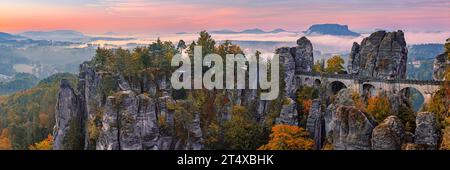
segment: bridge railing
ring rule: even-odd
[[[429,80],[421,80],[401,79],[386,79],[374,77],[361,76],[352,74],[332,74],[328,73],[310,72],[302,72],[296,71],[296,75],[302,75],[320,77],[332,78],[341,79],[349,79],[356,80],[360,82],[383,82],[391,84],[396,83],[414,84],[423,85],[441,85],[445,82],[443,81]]]

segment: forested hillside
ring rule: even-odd
[[[76,84],[77,80],[76,76],[72,74],[56,74],[40,81],[36,87],[16,93],[9,96],[4,96],[0,97],[0,130],[3,134],[0,140],[0,149],[28,149],[29,146],[46,138],[52,133],[55,122],[55,108],[60,81],[62,79],[68,79],[72,84]],[[10,145],[8,145],[6,141],[9,141]]]

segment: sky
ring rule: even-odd
[[[369,31],[377,29],[416,31],[450,31],[450,0],[341,0],[337,1],[333,0],[76,0],[0,0],[0,32],[17,33],[32,30],[42,31],[66,29],[76,30],[86,33],[103,33],[107,32],[128,33],[144,33],[193,32],[203,30],[215,30],[224,29],[241,30],[251,28],[260,28],[266,30],[280,28],[292,31],[303,31],[313,24],[328,23],[336,23],[349,25],[350,29],[358,31]]]

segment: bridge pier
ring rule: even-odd
[[[430,94],[423,94],[424,100],[424,105],[430,103],[432,99],[432,96],[434,95]]]

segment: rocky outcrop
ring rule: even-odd
[[[353,44],[349,58],[348,69],[348,73],[364,77],[374,77],[388,79],[406,79],[407,51],[406,43],[403,32],[400,30],[395,32],[378,31],[363,39],[360,45],[356,43]]]
[[[305,37],[301,37],[301,38],[297,40],[297,46],[292,48],[291,49],[291,54],[294,56],[295,60],[295,65],[296,71],[301,72],[311,72],[314,64],[313,49],[312,43]]]
[[[371,135],[374,128],[375,124],[372,117],[361,111],[355,107],[349,89],[343,89],[336,95],[335,100],[332,104],[328,106],[324,116],[325,127],[327,142],[333,145],[334,150],[371,150]]]
[[[433,64],[433,79],[436,80],[444,80],[445,76],[446,75],[444,75],[447,69],[450,65],[449,56],[449,51],[447,51],[437,56],[436,57]],[[450,46],[450,37],[448,40],[447,38],[446,46]]]
[[[297,40],[297,47],[283,47],[276,50],[276,53],[279,54],[280,62],[283,67],[285,91],[285,96],[288,96],[292,98],[295,98],[294,94],[296,90],[297,85],[295,81],[295,72],[311,72],[314,64],[313,49],[312,43],[306,37],[302,37]]]
[[[56,122],[53,133],[54,139],[53,150],[77,150],[84,149],[85,138],[86,113],[84,107],[84,103],[80,96],[76,92],[71,86],[69,81],[65,79],[61,79],[60,88],[58,96],[55,114],[56,118]]]
[[[286,96],[293,97],[296,89],[295,78],[295,73],[296,65],[295,60],[293,56],[290,52],[290,48],[286,47],[281,48],[277,49],[277,53],[278,53],[280,58],[280,62],[283,68],[283,73],[282,71],[283,77],[284,85],[284,93]]]
[[[97,145],[97,149],[102,150],[140,150],[145,148],[144,144],[141,140],[148,134],[157,134],[156,118],[154,104],[152,105],[151,101],[144,101],[146,100],[145,96],[136,96],[132,91],[128,90],[129,91],[120,91],[114,96],[108,97],[105,114],[104,114],[102,122],[102,129],[99,137],[99,141]],[[149,104],[151,105],[146,107],[145,103]],[[150,147],[155,145],[153,143]]]
[[[193,119],[188,128],[190,137],[189,140],[179,139],[175,133],[174,112],[167,106],[176,103],[170,96],[171,92],[167,86],[166,76],[152,74],[158,74],[158,72],[153,70],[144,70],[142,74],[143,79],[138,82],[131,82],[120,74],[101,71],[97,69],[91,62],[84,62],[80,67],[78,86],[77,90],[70,87],[69,83],[65,80],[61,82],[61,89],[58,100],[57,111],[57,124],[55,128],[55,149],[87,149],[110,150],[157,150],[180,149],[203,149],[203,136],[200,124],[200,119],[198,115]],[[77,132],[76,137],[72,136],[73,132]],[[76,147],[71,145],[77,144]]]
[[[200,126],[200,120],[197,114],[192,123],[189,128],[191,136],[189,140],[184,143],[174,137],[174,117],[173,112],[168,109],[167,105],[174,102],[169,96],[164,96],[156,100],[150,97],[146,94],[136,94],[132,91],[121,91],[112,96],[108,97],[105,108],[107,108],[102,120],[102,127],[97,146],[97,150],[157,150],[180,149],[191,149],[198,150],[203,148],[203,143],[202,132]]]
[[[351,97],[350,91],[347,89],[341,89],[335,97],[335,99],[332,104],[329,105],[326,109],[324,113],[325,129],[327,139],[329,139],[329,141],[327,142],[331,143],[330,139],[331,125],[332,120],[333,122],[333,117],[335,113],[338,106],[354,106],[355,104]]]
[[[108,90],[114,91],[118,89],[117,84],[117,80],[109,72],[96,71],[95,67],[91,66],[90,62],[85,62],[80,65],[80,72],[78,77],[78,81],[77,90],[79,93],[81,98],[86,106],[82,106],[86,109],[88,127],[89,123],[100,122],[99,118],[98,118],[101,112],[101,108],[105,105],[108,95]],[[91,150],[95,149],[97,144],[96,137],[90,135],[93,134],[86,131],[85,138],[85,149]],[[105,84],[109,84],[108,86]]]
[[[279,124],[298,125],[298,119],[297,104],[290,98],[285,98],[283,102],[283,103],[279,118],[276,119],[276,123]]]
[[[330,125],[330,135],[332,142],[333,148],[336,150],[371,150],[371,136],[373,128],[375,127],[372,121],[362,112],[354,106],[338,106],[337,110],[333,114],[333,116]]]
[[[189,133],[193,135],[191,137],[190,135],[186,145],[186,150],[200,150],[204,148],[203,144],[202,131],[200,125],[200,118],[199,114],[195,114],[194,118],[189,128]]]
[[[430,112],[419,112],[416,117],[416,126],[414,144],[417,145],[417,149],[433,150],[437,149],[440,133],[437,127],[437,122],[435,114]]]
[[[312,101],[312,105],[309,112],[306,125],[306,129],[307,129],[310,135],[314,140],[315,144],[314,148],[317,150],[321,149],[323,144],[325,131],[325,123],[321,109],[321,102],[319,99],[315,99]]]
[[[404,139],[405,135],[405,131],[404,126],[399,118],[395,116],[389,116],[381,123],[377,126],[375,128],[372,133],[372,149],[377,150],[400,150],[402,146]]]

